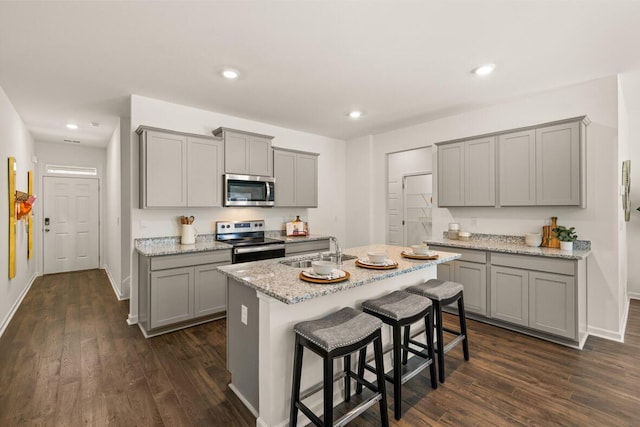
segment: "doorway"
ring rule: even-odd
[[[424,173],[422,174],[413,174],[403,176],[402,190],[403,194],[403,212],[404,246],[409,246],[419,244],[426,240],[432,238],[432,173]]]
[[[58,177],[44,176],[43,181],[43,274],[48,274],[98,268],[99,264],[99,192],[98,179],[92,178]]]

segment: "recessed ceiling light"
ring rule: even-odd
[[[357,119],[361,117],[363,112],[356,110],[349,112],[349,117],[353,119]]]
[[[89,124],[93,127],[99,127],[100,125],[100,123],[96,122],[92,122]]]
[[[222,71],[222,76],[226,78],[227,79],[233,80],[238,78],[239,76],[239,72],[235,70],[231,69],[226,69]]]
[[[489,74],[493,72],[496,67],[496,65],[491,63],[492,64],[484,64],[472,70],[472,73],[479,76],[484,76]]]
[[[78,129],[78,125],[73,123],[70,123],[66,124],[66,127],[71,130],[75,130]]]

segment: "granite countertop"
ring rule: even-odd
[[[275,235],[266,235],[268,237],[284,241],[286,243],[312,241],[331,239],[331,236],[321,235],[310,234],[306,236],[297,236]]]
[[[495,252],[537,256],[578,260],[586,258],[591,252],[591,246],[590,241],[578,241],[574,242],[574,251],[564,251],[559,249],[542,247],[530,247],[525,244],[525,238],[521,236],[495,235],[489,234],[475,234],[467,241],[446,239],[448,238],[426,240],[426,244],[457,248],[483,250]]]
[[[373,250],[386,250],[389,259],[399,262],[398,268],[390,270],[375,270],[362,268],[355,266],[355,259],[344,261],[342,269],[350,273],[350,279],[333,284],[316,284],[303,281],[299,279],[300,268],[296,268],[284,265],[280,263],[283,259],[268,260],[218,267],[219,271],[240,282],[280,301],[287,304],[294,304],[318,297],[335,293],[351,288],[363,285],[395,276],[430,267],[460,258],[460,254],[447,252],[438,252],[439,256],[437,260],[420,261],[400,257],[403,250],[410,251],[409,248],[385,245],[372,245],[346,249],[342,253],[366,259],[366,252]],[[296,260],[311,259],[313,255],[288,257],[287,260]]]
[[[195,244],[191,245],[184,245],[180,244],[180,237],[141,238],[134,240],[135,249],[139,253],[145,256],[152,256],[171,255],[200,252],[223,250],[228,250],[233,247],[228,244],[216,241],[214,234],[198,235]]]

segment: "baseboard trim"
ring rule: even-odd
[[[39,275],[36,271],[31,277],[27,285],[19,296],[18,298],[5,318],[0,326],[0,337],[3,335],[8,325],[12,319],[27,293],[30,289],[35,280]]]
[[[126,320],[128,325],[134,325],[138,323],[138,316],[129,314],[127,320]]]
[[[128,299],[119,291],[116,280],[113,277],[108,267],[109,266],[105,264],[104,266],[103,264],[103,269],[105,270],[107,277],[110,283],[118,301],[122,301]]]
[[[589,326],[588,331],[589,335],[598,337],[622,343],[624,342],[624,332],[616,332],[612,331],[591,326]]]
[[[259,412],[254,408],[242,394],[234,385],[233,383],[229,383],[228,387],[229,387],[233,392],[257,419],[257,423],[258,425],[258,420],[260,420],[259,416]],[[264,424],[265,426],[268,424]]]

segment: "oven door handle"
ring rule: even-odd
[[[234,254],[243,254],[248,253],[261,252],[275,250],[280,250],[285,248],[285,244],[271,244],[267,245],[255,246],[236,248],[234,250]]]

